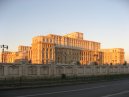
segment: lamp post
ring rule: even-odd
[[[0,44],[0,48],[2,48],[2,57],[1,55],[2,59],[2,64],[4,62],[3,58],[4,59],[3,57],[4,49],[8,49],[8,45],[3,45],[5,44],[1,45]]]

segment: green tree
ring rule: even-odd
[[[81,65],[80,62],[81,61],[77,61],[76,63],[77,65]]]
[[[127,61],[124,61],[123,65],[127,65]]]

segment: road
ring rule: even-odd
[[[129,79],[126,79],[122,80],[113,81],[105,82],[101,82],[85,84],[74,85],[66,86],[49,87],[43,88],[20,89],[8,90],[1,90],[0,93],[0,97],[129,97]]]

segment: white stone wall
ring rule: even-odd
[[[129,74],[129,65],[124,66],[124,65],[111,66],[99,65],[94,66],[90,65],[81,66],[75,65],[57,64],[56,66],[56,64],[40,65],[23,64],[2,64],[1,62],[0,67],[0,78],[18,77],[22,76],[31,77],[46,77],[44,78],[49,77],[47,78],[51,77],[55,77],[63,75],[61,74],[66,74],[66,76],[85,76],[96,75],[100,75],[117,74]]]

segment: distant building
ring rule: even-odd
[[[18,59],[23,59],[24,60],[25,59],[29,61],[31,61],[32,53],[32,49],[31,51],[32,47],[30,46],[23,46],[21,45],[18,47],[19,57]]]
[[[103,53],[103,57],[102,60],[103,58],[103,63],[106,64],[124,64],[125,60],[124,59],[124,49],[120,48],[114,48],[110,49],[101,49],[101,50]]]
[[[116,64],[123,64],[124,62],[124,49],[119,48],[111,49],[101,49],[101,44],[98,42],[86,40],[84,40],[83,35],[83,33],[79,32],[72,32],[72,33],[62,36],[53,34],[49,34],[45,36],[37,36],[33,38],[32,39],[32,46],[19,46],[18,48],[18,52],[5,52],[1,55],[3,55],[3,59],[5,63],[21,62],[25,61],[26,62],[36,64],[45,64],[54,63],[59,64],[57,63],[64,64],[69,64],[74,63],[82,65],[86,65],[91,63],[104,64],[111,64],[109,63]]]
[[[31,47],[27,46],[19,46],[18,48],[18,52],[16,52],[4,51],[4,53],[1,53],[1,57],[0,58],[1,62],[6,63],[17,63],[21,61],[27,61],[31,60],[31,56],[30,58],[31,54],[30,56]]]

